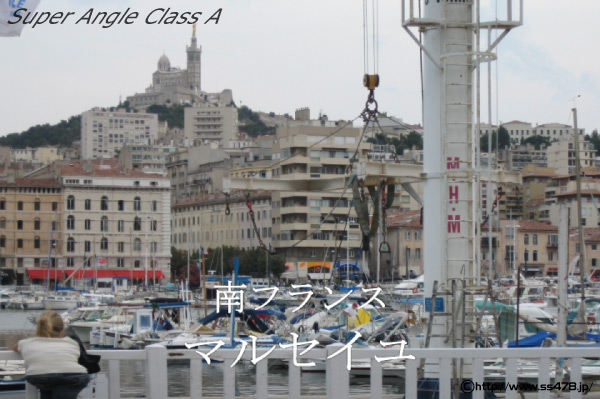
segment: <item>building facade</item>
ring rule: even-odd
[[[218,143],[219,147],[230,148],[237,135],[238,118],[237,117],[237,108],[230,104],[206,102],[207,103],[200,103],[192,107],[186,107],[184,111],[184,132],[186,140],[204,144],[212,142]]]
[[[81,114],[81,159],[86,160],[105,158],[112,158],[117,155],[125,144],[136,145],[147,145],[155,143],[158,137],[158,118],[156,114],[141,113],[131,113],[121,109],[114,111],[96,108]]]
[[[39,268],[47,266],[56,267],[62,254],[62,189],[55,179],[30,179],[18,178],[11,181],[0,181],[0,269],[10,274],[13,283],[22,284],[30,279],[31,274],[26,271],[31,268]]]
[[[271,220],[271,193],[257,192],[251,194],[248,199],[242,192],[232,194],[229,199],[222,195],[214,195],[210,198],[193,201],[184,201],[173,204],[172,235],[171,239],[173,247],[180,250],[186,250],[191,253],[198,251],[201,247],[214,249],[223,246],[229,246],[247,249],[259,247],[261,242],[268,248],[271,244],[272,227]],[[255,230],[250,213],[250,208],[254,213]]]
[[[361,245],[361,233],[352,201],[352,193],[350,189],[343,196],[340,190],[327,192],[315,191],[294,192],[278,191],[272,193],[273,221],[273,246],[276,250],[285,252],[286,260],[290,263],[298,264],[306,262],[330,262],[329,267],[336,261],[344,264],[349,257],[352,263],[357,262],[358,252]],[[350,127],[332,127],[296,124],[278,128],[276,141],[274,145],[272,173],[274,179],[297,180],[320,179],[345,175],[351,158],[356,154],[358,159],[364,159],[371,145],[360,141],[361,130]]]
[[[60,223],[62,238],[58,243],[57,253],[61,254],[55,266],[62,269],[90,268],[95,267],[107,271],[130,271],[132,276],[151,276],[153,271],[159,279],[170,278],[171,201],[169,180],[162,175],[119,169],[117,160],[106,161],[82,162],[50,166],[36,172],[36,177],[41,178],[53,176],[60,185],[62,197]]]

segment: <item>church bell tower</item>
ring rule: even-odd
[[[187,69],[189,88],[197,92],[201,92],[201,55],[202,49],[197,45],[196,30],[196,26],[194,23],[193,28],[193,34],[191,40],[191,45],[187,47]]]

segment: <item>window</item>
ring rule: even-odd
[[[91,230],[91,221],[90,219],[86,219],[84,222],[85,231],[86,230]]]
[[[107,196],[103,196],[101,199],[100,206],[101,210],[106,211],[108,210],[108,198]]]
[[[57,211],[58,209],[58,203],[56,202],[52,202],[52,211]]]
[[[134,266],[135,268],[139,268],[140,266],[140,260],[135,260],[134,262]]]
[[[154,200],[153,202],[152,200],[152,211],[156,212],[157,210],[158,212],[158,201]]]
[[[141,240],[139,238],[135,238],[137,239],[134,239],[133,248],[134,251],[141,251]]]
[[[524,234],[524,245],[529,245],[529,234]]]
[[[84,204],[85,210],[91,210],[91,199],[85,199]]]
[[[139,217],[135,217],[134,219],[133,226],[133,230],[136,231],[141,231],[141,218]]]
[[[23,209],[23,201],[18,201],[17,204],[17,209],[20,211],[24,210]]]
[[[152,220],[151,223],[151,231],[157,231],[157,222],[156,220]]]
[[[36,199],[34,203],[34,210],[36,211],[40,211],[41,207],[40,200],[38,199]]]
[[[591,247],[592,250],[597,250],[597,244],[592,244]]]
[[[0,217],[0,229],[5,229],[6,227],[6,220],[3,216],[1,219]]]
[[[139,197],[135,197],[134,202],[134,211],[140,211],[141,209],[141,198]]]
[[[70,210],[74,210],[75,208],[75,198],[73,195],[69,195],[67,198],[67,209]]]
[[[74,267],[74,258],[70,257],[68,258],[67,259],[67,267]]]
[[[91,252],[91,241],[85,241],[84,246],[84,250],[87,254],[87,252]]]
[[[411,248],[407,247],[405,250],[405,256],[406,260],[410,260],[411,256]]]
[[[119,220],[117,225],[118,227],[118,232],[124,232],[124,227],[125,223],[124,220]]]
[[[593,267],[597,267],[597,258],[592,258],[591,261],[591,266]]]
[[[36,236],[34,239],[34,248],[36,249],[40,249],[40,245],[41,241],[39,236]]]
[[[418,241],[422,240],[421,239],[421,231],[415,231],[414,234],[414,239]]]
[[[117,261],[117,267],[122,268],[125,266],[125,262],[124,258],[118,258]]]
[[[405,240],[411,240],[411,231],[406,231],[405,234]]]
[[[5,199],[1,199],[0,202],[0,210],[5,210],[6,208],[6,201]]]
[[[118,242],[118,252],[124,252],[124,242]]]
[[[506,238],[509,239],[513,239],[514,237],[514,227],[511,226],[507,226],[506,229]]]
[[[157,251],[157,242],[151,242],[150,248],[152,253],[156,253]]]
[[[74,252],[75,250],[75,241],[73,237],[69,237],[67,240],[67,249],[66,247],[67,252]]]
[[[526,250],[524,252],[524,260],[525,262],[529,261],[529,252],[530,251]]]
[[[75,217],[71,215],[67,217],[67,229],[70,230],[74,230],[75,228]]]
[[[420,260],[421,258],[421,250],[420,248],[416,248],[415,251],[415,259]]]
[[[100,242],[100,249],[104,251],[107,251],[108,249],[108,239],[106,238],[102,238]]]
[[[23,239],[17,239],[17,248],[21,248],[19,249],[23,248]]]
[[[23,221],[21,220],[17,220],[17,228],[18,230],[22,230],[23,228]]]
[[[106,216],[102,216],[101,220],[100,229],[101,231],[106,232],[108,231],[108,217]]]
[[[125,201],[123,200],[119,200],[118,203],[118,210],[120,211],[124,211],[125,207]]]
[[[538,260],[538,251],[536,250],[533,251],[533,256],[532,260],[533,262],[537,262]]]
[[[538,234],[533,234],[532,239],[533,237],[533,245],[538,245]]]
[[[0,246],[1,248],[5,248],[6,246],[6,237],[4,236],[0,236]]]
[[[41,228],[41,222],[39,218],[35,218],[34,221],[34,230],[40,230]]]

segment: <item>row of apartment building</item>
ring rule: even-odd
[[[55,163],[40,169],[26,177],[0,181],[0,267],[9,271],[19,284],[41,276],[39,270],[47,268],[57,269],[101,267],[105,270],[135,270],[137,277],[153,270],[168,279],[170,275],[170,250],[171,206],[169,181],[161,174],[147,174],[118,168],[116,160],[98,162]]]

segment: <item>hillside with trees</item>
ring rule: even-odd
[[[244,105],[238,109],[239,130],[246,133],[251,137],[256,137],[262,135],[274,135],[276,132],[276,127],[272,126],[267,126],[260,118],[258,114],[254,112],[248,107]]]
[[[47,124],[34,126],[20,133],[12,133],[0,138],[0,146],[8,146],[14,148],[19,148],[51,146],[69,147],[75,141],[80,139],[81,117],[78,115],[70,117],[68,120],[63,120],[57,124],[53,125]]]
[[[402,155],[405,149],[410,149],[414,147],[418,150],[423,150],[423,140],[421,135],[414,131],[412,131],[407,135],[399,137],[393,137],[387,136],[382,133],[376,133],[374,137],[371,137],[366,140],[366,142],[375,144],[384,145],[394,145],[397,155]]]
[[[81,116],[76,115],[53,125],[47,124],[34,126],[20,133],[12,133],[0,138],[0,146],[9,146],[13,148],[32,148],[48,146],[71,147],[74,141],[80,140]],[[259,115],[246,106],[242,106],[238,111],[239,129],[252,137],[275,134],[277,128],[268,126],[260,120]],[[166,121],[169,127],[184,128],[184,110],[190,104],[175,104],[170,106],[162,105],[153,105],[147,108],[147,113],[158,114],[158,120],[162,122]],[[133,111],[127,101],[116,107],[110,107],[106,109],[113,110],[123,108],[129,112]]]

